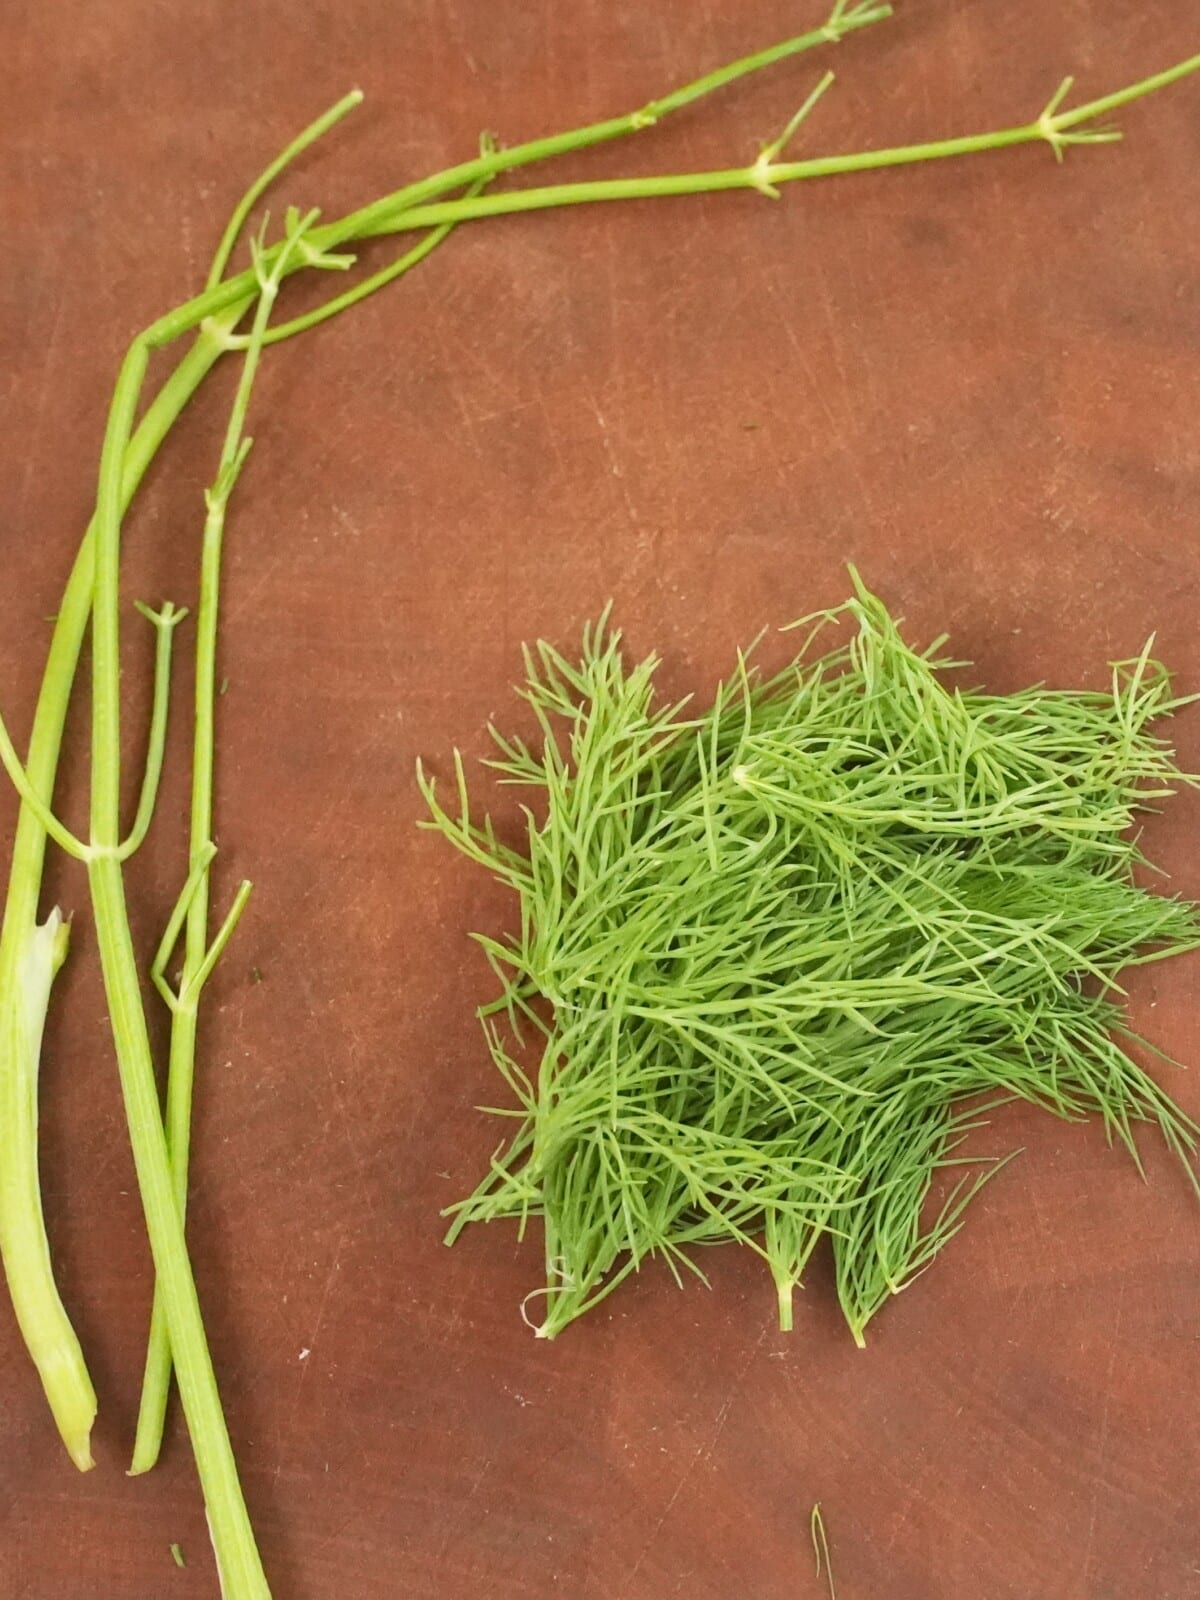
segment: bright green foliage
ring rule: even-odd
[[[942,1249],[996,1163],[961,1156],[960,1141],[1000,1100],[1019,1097],[1069,1120],[1095,1115],[1137,1161],[1134,1124],[1151,1122],[1190,1169],[1197,1129],[1120,1044],[1119,970],[1200,944],[1197,907],[1137,886],[1131,821],[1180,779],[1171,750],[1148,726],[1181,704],[1150,652],[1114,666],[1110,693],[1032,689],[1002,696],[955,688],[950,662],[907,646],[885,606],[856,582],[854,599],[815,620],[802,655],[776,677],[763,677],[744,660],[702,717],[655,702],[653,657],[630,671],[606,618],[586,632],[578,666],[543,643],[527,654],[525,695],[542,731],[537,749],[495,733],[501,779],[539,791],[523,851],[472,819],[459,763],[460,815],[449,816],[422,775],[434,826],[518,893],[521,931],[507,943],[481,940],[504,989],[482,1013],[491,1055],[515,1098],[516,1130],[473,1195],[456,1209],[451,1239],[467,1221],[544,1218],[546,1278],[539,1334],[550,1338],[653,1256],[697,1271],[691,1246],[736,1239],[763,1255],[777,1284],[782,1325],[790,1325],[792,1292],[822,1235],[831,1240],[842,1312],[859,1343],[870,1317]],[[929,1194],[940,1169],[962,1165],[963,1174],[934,1205]],[[826,628],[838,635],[827,655],[811,650]],[[530,1078],[530,1036],[541,1037],[537,1072]]]

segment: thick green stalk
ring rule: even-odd
[[[37,1140],[37,1081],[41,1027],[29,1015],[30,965],[41,969],[43,1016],[57,962],[48,962],[45,936],[37,921],[47,842],[46,830],[28,805],[22,804],[18,818],[0,938],[0,1251],[16,1316],[67,1450],[80,1469],[91,1467],[90,1432],[96,1409],[95,1395],[77,1338],[56,1289],[40,1197]],[[53,794],[68,703],[91,607],[94,542],[94,522],[82,542],[56,617],[25,769],[35,790],[49,805]],[[221,326],[201,333],[145,413],[124,454],[119,491],[122,507],[128,506],[172,424],[222,352],[225,331],[235,323],[235,313],[227,312]]]
[[[37,1157],[37,1083],[43,1029],[53,980],[65,957],[70,930],[56,908],[44,924],[36,925],[22,947],[11,937],[3,951],[16,970],[5,970],[2,980],[7,1001],[0,1015],[0,1061],[3,1065],[5,1120],[4,1160],[0,1161],[0,1214],[5,1268],[22,1336],[37,1367],[59,1432],[76,1466],[83,1470],[91,1468],[90,1433],[96,1410],[96,1399],[79,1344],[56,1289],[41,1205]]]

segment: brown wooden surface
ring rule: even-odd
[[[650,1272],[553,1345],[535,1342],[517,1314],[540,1260],[501,1226],[442,1249],[438,1208],[471,1185],[497,1134],[472,1108],[496,1094],[472,1014],[488,978],[465,933],[511,910],[477,873],[416,827],[415,756],[481,751],[484,719],[508,709],[518,641],[541,634],[567,645],[610,595],[636,649],[660,648],[670,687],[704,689],[758,628],[844,597],[849,558],[925,638],[945,626],[991,685],[1094,682],[1153,629],[1187,689],[1200,688],[1197,377],[1200,289],[1200,81],[1124,113],[1127,143],[1053,162],[1045,147],[791,190],[780,204],[735,195],[491,223],[461,232],[409,281],[267,360],[255,405],[257,448],[231,516],[222,663],[219,898],[245,873],[258,888],[206,1012],[190,1232],[217,1365],[265,1557],[279,1600],[663,1600],[801,1600],[822,1595],[808,1550],[808,1508],[823,1501],[842,1600],[1177,1600],[1200,1594],[1200,1231],[1182,1176],[1151,1149],[1146,1187],[1097,1132],[1014,1111],[999,1120],[992,1147],[1025,1146],[932,1273],[877,1318],[865,1354],[853,1348],[821,1267],[782,1337],[766,1273],[750,1258],[712,1257],[713,1293]],[[0,113],[0,683],[5,711],[26,730],[56,598],[88,510],[107,392],[125,342],[146,319],[191,294],[239,188],[299,125],[356,81],[369,104],[300,169],[281,197],[339,211],[470,151],[482,125],[512,141],[619,110],[816,18],[819,1],[597,0],[554,6],[467,0],[248,0],[241,4],[7,0],[0,24],[6,83]],[[6,1308],[0,1316],[0,1600],[185,1600],[217,1592],[187,1442],[174,1411],[164,1464],[147,1480],[125,1478],[151,1281],[79,871],[55,869],[52,891],[80,915],[47,1041],[43,1144],[49,1219],[63,1286],[102,1392],[95,1472],[77,1477],[60,1450]],[[1096,94],[1197,49],[1197,0],[926,0],[834,53],[840,78],[805,141],[832,150],[980,129],[1033,115],[1068,69]],[[193,601],[198,524],[232,374],[219,373],[154,468],[128,531],[130,595]],[[562,164],[563,177],[722,165],[750,157],[814,82],[813,61],[787,65],[635,141]],[[160,821],[131,878],[138,935],[153,940],[180,881],[185,749],[177,737]],[[1137,978],[1134,1022],[1184,1060],[1200,1057],[1194,958]],[[1197,895],[1200,802],[1185,795],[1148,828],[1148,849]],[[129,680],[144,681],[148,638],[133,619]],[[1200,765],[1200,717],[1178,723],[1184,757]],[[1171,1088],[1200,1113],[1200,1082],[1171,1072]]]

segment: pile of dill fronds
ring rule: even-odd
[[[777,1285],[781,1324],[790,1326],[792,1293],[822,1235],[832,1246],[840,1305],[858,1343],[871,1316],[944,1246],[994,1163],[965,1160],[959,1143],[998,1101],[1018,1097],[1068,1120],[1096,1115],[1137,1162],[1134,1125],[1151,1122],[1190,1172],[1197,1128],[1120,1045],[1119,970],[1200,944],[1197,907],[1137,886],[1131,820],[1181,779],[1170,748],[1148,726],[1181,704],[1148,650],[1113,669],[1111,693],[1044,690],[994,696],[952,687],[937,644],[918,654],[855,574],[853,599],[816,619],[798,659],[767,679],[742,660],[705,715],[655,703],[653,658],[629,670],[606,618],[586,632],[578,666],[544,644],[526,655],[526,698],[541,728],[540,749],[495,734],[501,779],[539,791],[524,851],[511,849],[471,813],[459,761],[459,816],[448,815],[422,773],[433,825],[518,894],[521,931],[507,942],[481,939],[502,991],[481,1013],[492,1057],[515,1099],[516,1129],[474,1194],[455,1208],[451,1239],[467,1221],[542,1218],[546,1267],[537,1332],[550,1338],[653,1256],[698,1273],[693,1247],[736,1239],[763,1256]],[[930,1201],[934,1175],[949,1166],[963,1173],[942,1201]],[[853,635],[815,658],[812,645],[827,626]]]

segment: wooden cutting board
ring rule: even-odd
[[[230,521],[222,666],[218,899],[245,874],[256,894],[214,988],[203,1032],[189,1234],[230,1423],[277,1600],[818,1600],[807,1518],[823,1502],[840,1600],[1188,1600],[1200,1594],[1200,1209],[1177,1170],[1149,1147],[1145,1186],[1097,1131],[1014,1110],[996,1118],[992,1148],[1023,1147],[932,1271],[879,1316],[861,1353],[841,1325],[825,1265],[814,1270],[789,1337],[775,1330],[772,1284],[748,1254],[713,1253],[711,1293],[651,1270],[552,1345],[533,1340],[517,1309],[539,1278],[539,1246],[498,1225],[443,1249],[439,1209],[471,1187],[498,1134],[473,1108],[498,1096],[472,1011],[490,985],[467,929],[503,926],[512,906],[416,824],[415,758],[482,753],[487,716],[507,709],[523,638],[570,643],[610,596],[636,650],[661,649],[669,688],[704,691],[757,630],[844,597],[849,559],[924,640],[945,628],[989,685],[1104,683],[1106,660],[1135,652],[1152,629],[1185,690],[1199,689],[1200,79],[1122,113],[1127,143],[1053,159],[1044,147],[791,189],[778,204],[745,194],[543,215],[466,227],[409,280],[266,360],[251,426],[258,443]],[[279,197],[335,214],[472,151],[484,125],[511,142],[637,106],[665,88],[818,20],[819,3],[590,0],[559,6],[456,0],[9,2],[0,15],[5,84],[0,129],[0,702],[24,735],[59,589],[87,515],[108,389],[130,335],[194,289],[242,185],[309,117],[357,82],[368,105],[300,166]],[[46,1042],[42,1140],[48,1214],[63,1286],[101,1392],[96,1471],[81,1479],[61,1452],[6,1306],[0,1304],[0,1600],[216,1600],[203,1514],[179,1415],[155,1474],[126,1479],[151,1280],[81,880],[73,867],[52,880],[77,932]],[[807,153],[904,142],[1028,120],[1069,70],[1089,98],[1198,49],[1195,0],[1110,0],[1103,6],[925,0],[828,54],[840,79],[802,136]],[[232,374],[216,374],[151,473],[128,529],[128,596],[193,602],[198,531]],[[789,63],[635,140],[562,163],[562,179],[740,164],[784,123],[820,69]],[[151,947],[180,883],[187,729],[178,717],[160,820],[132,878],[135,929]],[[1196,958],[1134,977],[1133,1023],[1181,1061],[1200,1060]],[[1146,847],[1182,894],[1200,895],[1200,800],[1185,795],[1147,825]],[[149,641],[129,629],[130,732],[136,750]],[[1200,766],[1200,717],[1176,725],[1184,763]],[[1179,1099],[1200,1114],[1200,1079],[1162,1068]],[[71,759],[65,808],[78,817],[85,770]],[[0,842],[16,812],[0,790]]]

